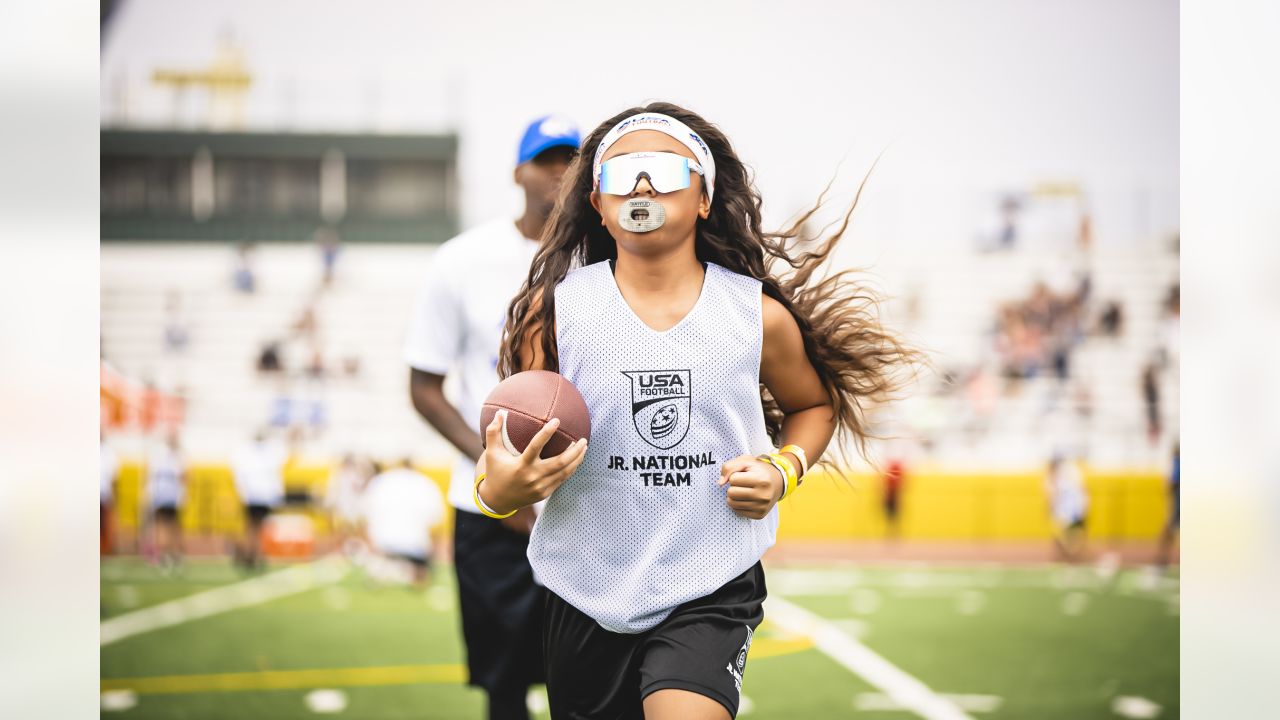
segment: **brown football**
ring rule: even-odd
[[[558,373],[539,370],[532,370],[514,374],[501,382],[483,402],[480,424],[480,433],[483,439],[487,427],[499,409],[508,410],[503,443],[514,453],[523,452],[536,433],[552,418],[559,418],[560,425],[540,453],[540,457],[547,458],[560,454],[575,441],[590,436],[590,416],[584,400],[574,385]]]

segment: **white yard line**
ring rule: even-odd
[[[295,566],[258,577],[205,591],[125,614],[103,621],[100,625],[100,647],[132,636],[276,599],[333,583],[345,577],[349,567],[344,559],[332,557],[304,565]]]
[[[766,601],[766,617],[774,624],[786,631],[811,639],[818,650],[890,697],[900,706],[927,720],[974,720],[954,703],[934,692],[920,681],[897,667],[858,641],[847,635],[836,625],[776,595],[770,595]]]

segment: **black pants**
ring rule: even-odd
[[[492,696],[519,694],[521,704],[530,685],[544,682],[541,634],[546,591],[535,583],[526,555],[528,536],[509,529],[497,520],[473,513],[456,511],[454,556],[470,684],[483,688]]]
[[[722,704],[733,718],[737,713],[746,658],[755,629],[763,619],[762,603],[767,593],[762,566],[758,563],[709,595],[678,606],[662,623],[641,634],[612,633],[555,594],[549,591],[544,628],[548,692],[552,717],[556,720],[642,720],[644,697],[661,689],[681,689],[704,695]]]

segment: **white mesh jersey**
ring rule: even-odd
[[[571,271],[554,291],[560,373],[580,390],[591,413],[591,438],[586,456],[578,470],[552,495],[533,529],[528,555],[538,581],[611,632],[639,633],[659,624],[677,605],[709,594],[756,563],[775,540],[778,519],[776,507],[761,521],[737,516],[726,504],[727,487],[717,487],[721,464],[737,455],[766,453],[770,447],[759,392],[759,373],[763,332],[761,282],[708,262],[700,296],[691,311],[674,327],[660,333],[645,325],[625,302],[607,261]]]

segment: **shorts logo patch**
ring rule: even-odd
[[[649,445],[664,450],[673,448],[683,440],[689,430],[691,403],[691,370],[652,370],[648,371],[622,371],[631,381],[631,403],[634,426],[641,438]]]
[[[733,663],[727,664],[726,668],[733,677],[737,691],[741,693],[742,676],[744,672],[747,655],[753,639],[753,630],[748,626],[746,626],[747,634],[743,644],[739,652],[736,657],[736,669]]]

